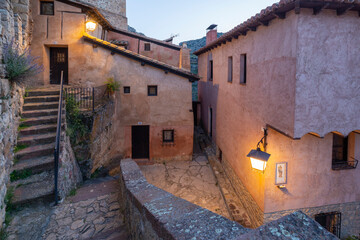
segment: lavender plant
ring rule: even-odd
[[[25,77],[37,75],[43,71],[43,65],[38,65],[37,61],[40,57],[35,57],[31,55],[31,52],[29,48],[27,48],[22,51],[19,45],[12,40],[8,43],[4,44],[3,51],[3,64],[5,64],[6,77],[8,78],[10,82],[19,84],[23,83]]]

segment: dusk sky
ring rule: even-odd
[[[172,34],[180,34],[174,39],[174,43],[178,44],[179,42],[203,37],[206,33],[206,29],[210,24],[218,24],[218,32],[227,32],[250,17],[258,13],[263,9],[278,1],[274,0],[225,0],[221,1],[217,0],[185,0],[181,1],[163,0],[127,0],[127,10],[128,24],[132,27],[148,36],[162,40],[166,39]]]

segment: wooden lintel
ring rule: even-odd
[[[337,11],[337,15],[339,16],[344,14],[348,11],[354,7],[354,5],[350,5],[345,7],[339,8],[335,11]]]
[[[295,5],[295,9],[294,7],[295,13],[296,14],[300,14],[300,10],[301,8],[300,4],[300,0],[296,0]]]
[[[285,19],[286,17],[286,12],[274,12],[274,15],[280,19]]]
[[[264,26],[268,26],[269,25],[269,21],[258,21]]]
[[[326,4],[322,4],[322,5],[318,7],[314,7],[313,10],[313,14],[315,15],[319,14],[322,10],[327,8],[330,4],[328,3],[324,3]]]

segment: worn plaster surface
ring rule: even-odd
[[[140,167],[148,182],[166,191],[195,204],[227,218],[231,219],[219,189],[218,184],[207,159],[205,155],[195,155],[193,161],[179,161],[167,162],[163,164],[159,164],[140,166]]]

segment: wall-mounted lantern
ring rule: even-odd
[[[87,21],[86,24],[86,30],[89,31],[94,31],[96,28],[96,24],[97,26],[96,22],[92,21]]]
[[[264,137],[258,142],[256,150],[251,150],[247,156],[248,157],[250,158],[251,162],[252,168],[264,172],[265,168],[266,168],[267,162],[270,156],[270,154],[266,153],[266,145],[267,145],[266,141],[267,133],[267,129],[264,129]],[[261,151],[260,146],[261,142],[263,145],[264,151]]]

